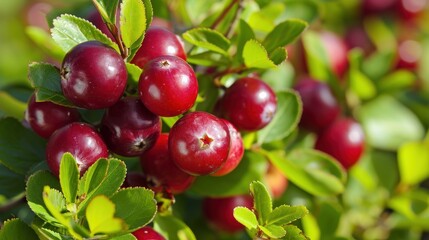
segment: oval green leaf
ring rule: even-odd
[[[276,64],[270,59],[266,50],[259,42],[253,39],[247,41],[243,49],[243,58],[245,65],[249,68],[258,68],[262,69],[275,68]]]
[[[219,32],[215,30],[207,28],[194,28],[183,33],[183,38],[190,43],[196,46],[222,54],[226,56],[228,55],[228,50],[230,46],[230,41],[223,35]]]
[[[79,171],[78,166],[75,159],[74,158],[70,153],[64,153],[60,163],[60,171],[59,175],[62,191],[68,203],[74,203],[76,199],[78,189],[79,179]]]
[[[142,0],[123,0],[121,4],[120,24],[120,28],[122,39],[126,47],[129,48],[138,40],[143,36],[146,30],[146,14],[145,7]]]

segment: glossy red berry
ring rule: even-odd
[[[122,99],[106,110],[101,123],[100,132],[107,145],[112,152],[124,156],[138,156],[154,145],[161,131],[161,121],[159,117],[151,112],[143,105],[138,97],[130,96]]]
[[[187,114],[177,121],[170,130],[169,141],[169,147],[170,155],[177,166],[184,171],[192,175],[206,175],[214,172],[219,169],[225,162],[228,156],[231,142],[228,128],[224,122],[220,119],[211,114],[204,112],[193,112]]]
[[[300,125],[304,128],[308,130],[318,132],[328,126],[339,116],[340,112],[340,108],[336,99],[332,93],[329,87],[326,83],[321,82],[308,77],[300,79],[294,88],[299,94],[301,98],[303,105],[303,110],[300,122]]]
[[[146,63],[155,58],[166,55],[171,56],[175,56],[185,60],[187,59],[183,44],[178,36],[168,30],[167,29],[155,26],[151,26],[147,31],[144,38],[143,42],[141,46],[134,57],[131,62],[141,68],[145,68]]]
[[[76,160],[81,174],[82,174],[93,164],[100,158],[104,158],[108,157],[108,152],[107,147],[98,133],[90,125],[83,123],[72,123],[59,129],[52,134],[48,141],[46,151],[46,158],[48,166],[54,175],[59,176],[59,170],[61,159],[64,153],[68,152],[72,154]]]
[[[80,115],[77,109],[67,107],[55,104],[55,103],[47,101],[43,102],[36,102],[34,93],[30,98],[27,109],[25,113],[25,118],[28,123],[34,132],[44,138],[49,138],[54,131],[70,123],[74,122],[79,121]]]
[[[183,192],[190,187],[195,178],[177,167],[171,158],[168,148],[168,134],[164,133],[160,135],[160,136],[153,147],[141,155],[140,160],[144,174],[147,180],[151,184],[150,187],[155,191],[167,191],[173,194],[178,194]]]
[[[203,214],[205,218],[214,229],[230,233],[233,233],[244,230],[244,226],[240,223],[234,218],[233,213],[234,208],[240,206],[245,207],[251,209],[253,208],[253,201],[251,197],[247,195],[240,195],[236,196],[222,198],[207,198],[203,199],[202,205],[203,209]]]
[[[231,140],[230,153],[229,151],[228,157],[226,161],[222,167],[215,172],[210,175],[214,176],[223,176],[233,171],[239,164],[240,163],[244,153],[244,149],[243,142],[241,135],[235,127],[228,121],[224,119],[221,120],[227,125],[229,132]]]
[[[227,89],[224,95],[220,100],[219,105],[219,111],[221,112],[221,116],[227,119],[236,127],[240,130],[251,131],[255,131],[261,129],[271,122],[272,118],[273,118],[277,108],[276,96],[270,86],[258,78],[247,77],[245,78],[239,79]]]
[[[332,32],[326,31],[320,32],[320,38],[325,49],[327,54],[330,66],[332,70],[340,79],[344,75],[347,70],[348,66],[348,58],[347,54],[348,52],[348,48],[344,40],[337,35]]]
[[[174,56],[163,56],[151,60],[146,66],[144,71],[140,77],[138,87],[140,98],[144,105],[152,112],[160,116],[177,116],[189,110],[194,104],[198,94],[198,84],[195,73],[189,64],[182,59]]]
[[[315,148],[328,154],[332,156],[336,159],[347,169],[353,166],[360,158],[364,150],[365,139],[363,130],[360,124],[353,120],[348,118],[342,118],[344,119],[339,119],[321,133],[317,138]]]
[[[127,72],[124,61],[118,53],[113,49],[97,41],[89,41],[77,45],[68,52],[63,61],[61,71],[62,79],[61,84],[63,93],[66,98],[77,106],[88,109],[98,109],[110,107],[120,99],[125,89],[127,82]]]
[[[131,233],[138,239],[136,240],[165,240],[165,239],[162,235],[157,232],[152,228],[148,226],[145,226]]]

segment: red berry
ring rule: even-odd
[[[34,93],[30,98],[28,103],[28,107],[25,113],[25,118],[28,123],[33,130],[35,132],[42,137],[49,138],[54,131],[70,123],[74,122],[79,121],[80,115],[77,109],[67,107],[55,104],[55,103],[47,101],[43,102],[36,102]]]
[[[408,21],[412,20],[417,17],[424,12],[427,5],[429,1],[427,0],[397,0],[396,2],[396,6],[397,10],[402,18],[406,21]]]
[[[422,55],[423,49],[420,43],[416,41],[412,40],[406,40],[399,43],[397,57],[397,63],[396,68],[401,69],[407,69],[411,71],[412,71],[416,70],[421,59]]]
[[[244,149],[243,142],[242,138],[240,134],[237,130],[229,121],[222,119],[223,122],[227,125],[229,132],[231,140],[231,144],[230,149],[227,160],[221,168],[215,172],[210,175],[215,176],[223,176],[229,173],[235,169],[239,164],[240,163],[244,153]]]
[[[220,119],[211,114],[204,112],[193,112],[187,114],[177,121],[170,130],[169,143],[169,147],[170,155],[178,167],[184,171],[192,175],[206,175],[214,172],[220,168],[225,162],[228,156],[231,141],[228,128],[224,122]]]
[[[75,122],[61,128],[54,132],[49,139],[46,150],[46,155],[47,163],[54,175],[59,176],[59,170],[61,159],[64,153],[68,152],[72,154],[76,160],[81,174],[82,174],[93,164],[100,158],[108,158],[108,152],[107,147],[97,132],[89,124]]]
[[[376,14],[384,12],[392,8],[397,0],[363,0],[363,6],[362,4],[364,14]]]
[[[320,38],[325,49],[327,54],[330,66],[333,72],[340,78],[344,75],[347,70],[348,66],[348,57],[347,55],[348,49],[345,41],[332,32],[324,31],[320,33]]]
[[[138,239],[136,240],[164,240],[166,239],[152,228],[148,226],[145,226],[131,233]]]
[[[189,110],[194,104],[198,94],[198,83],[194,72],[187,62],[180,58],[173,56],[162,56],[148,62],[140,78],[138,86],[140,98],[144,105],[152,112],[160,116],[177,116]]]
[[[134,171],[132,172],[127,172],[125,179],[121,187],[123,188],[132,187],[142,187],[149,188],[149,186],[143,173],[141,172]]]
[[[159,117],[148,110],[141,102],[138,97],[130,96],[122,99],[114,105],[106,110],[101,123],[100,132],[110,150],[117,154],[124,156],[138,156],[154,145],[161,131],[161,121]]]
[[[361,125],[353,120],[348,118],[339,119],[321,133],[317,138],[315,148],[328,154],[332,156],[336,159],[347,169],[353,166],[360,158],[363,152],[364,148],[364,133]]]
[[[187,59],[183,44],[178,36],[166,29],[161,27],[151,26],[147,31],[144,38],[143,42],[141,46],[134,57],[131,62],[141,68],[145,68],[146,63],[155,58],[166,55],[171,56],[175,56],[185,60]]]
[[[89,41],[77,45],[68,52],[63,60],[61,72],[62,76],[61,84],[64,96],[78,107],[89,109],[98,109],[110,107],[118,101],[124,92],[127,82],[127,72],[124,61],[118,53],[113,49],[97,41]]]
[[[259,79],[250,77],[239,79],[227,89],[224,95],[220,100],[219,104],[219,108],[221,115],[232,123],[236,127],[240,130],[253,131],[261,129],[271,122],[272,118],[273,118],[277,108],[276,95],[268,84]]]
[[[301,98],[303,105],[303,109],[302,116],[300,121],[300,125],[304,128],[308,130],[318,132],[325,128],[335,120],[339,116],[340,112],[340,108],[328,85],[319,81],[307,77],[302,79],[293,87],[299,94]]]
[[[244,226],[240,223],[234,218],[233,213],[234,208],[240,206],[245,207],[251,209],[253,208],[253,201],[251,197],[247,195],[240,195],[236,196],[222,198],[207,198],[203,199],[203,214],[206,219],[215,229],[231,233],[233,233],[244,230]]]
[[[162,133],[153,147],[146,152],[142,154],[140,158],[143,171],[145,176],[148,180],[153,186],[149,186],[155,191],[161,191],[166,190],[171,193],[176,194],[182,193],[190,187],[195,178],[195,177],[188,174],[178,168],[173,161],[170,156],[168,148],[168,134]]]

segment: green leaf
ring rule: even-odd
[[[269,225],[265,226],[259,226],[259,227],[267,236],[271,238],[278,239],[284,237],[286,234],[286,232],[284,228],[280,226],[274,225]]]
[[[230,41],[224,36],[219,32],[215,30],[207,28],[194,28],[187,31],[182,35],[185,40],[192,44],[196,46],[222,54],[228,57],[228,50],[230,46]]]
[[[303,36],[303,41],[306,57],[306,61],[308,69],[309,69],[310,75],[318,79],[325,80],[330,79],[333,75],[332,70],[330,66],[330,63],[327,52],[319,36],[316,32],[311,31],[307,31]]]
[[[196,238],[194,234],[190,228],[182,221],[178,218],[177,218],[172,215],[160,215],[158,214],[154,220],[154,229],[158,232],[162,234],[166,239],[171,240],[196,240]]]
[[[349,76],[350,88],[356,95],[362,99],[369,99],[373,97],[377,94],[377,90],[373,82],[360,70],[361,66],[361,62],[363,61],[363,52],[360,50],[351,50],[348,55],[350,65],[349,70]]]
[[[120,28],[122,39],[126,47],[129,48],[137,41],[143,36],[146,30],[146,16],[145,7],[142,0],[124,0],[121,4],[120,24]]]
[[[415,83],[417,79],[417,76],[413,73],[409,71],[405,70],[398,70],[389,74],[381,79],[379,83],[379,88],[383,91],[389,91],[387,92],[396,91],[402,91],[406,88],[408,88],[412,87]]]
[[[65,52],[57,45],[48,32],[45,31],[45,30],[38,27],[28,26],[25,30],[27,35],[42,49],[49,53],[49,55],[50,55],[57,59],[62,60],[65,54]]]
[[[318,19],[319,15],[319,10],[321,9],[320,5],[322,5],[318,2],[310,1],[292,0],[288,0],[287,3],[285,11],[282,13],[281,18],[286,19],[301,19],[309,23],[311,23]]]
[[[375,99],[363,105],[358,112],[358,117],[364,129],[367,141],[371,146],[386,150],[395,150],[403,144],[407,142],[420,140],[424,135],[424,129],[418,118],[412,112],[393,97],[386,95],[380,95]]]
[[[276,25],[276,27],[267,35],[262,43],[266,49],[268,53],[272,53],[276,48],[280,47],[284,47],[289,44],[296,40],[302,32],[306,29],[308,25],[306,22],[299,19],[288,19]]]
[[[235,207],[233,213],[233,215],[236,220],[247,228],[250,229],[256,229],[258,226],[258,221],[255,214],[249,209],[245,207]]]
[[[0,231],[0,239],[5,240],[15,240],[20,239],[31,240],[35,240],[39,239],[33,229],[32,229],[22,221],[19,219],[9,219],[11,220],[6,220]]]
[[[64,52],[67,52],[75,46],[81,43],[92,40],[96,40],[105,44],[113,48],[118,51],[118,47],[116,43],[112,42],[110,38],[105,35],[91,23],[84,19],[68,14],[64,14],[54,20],[53,23],[54,26],[51,30],[53,38],[58,45],[62,48]]]
[[[171,128],[181,117],[183,115],[178,115],[180,116],[168,117],[163,117],[161,118],[162,120],[167,126]]]
[[[261,130],[256,133],[258,138],[257,143],[260,144],[282,139],[288,136],[297,126],[301,117],[302,111],[302,102],[299,96],[296,92],[292,90],[277,92],[277,110],[271,122],[265,127]]]
[[[76,200],[77,193],[78,189],[79,179],[79,172],[76,160],[74,158],[71,154],[67,152],[67,153],[63,154],[60,164],[60,171],[59,175],[61,187],[63,193],[68,203],[74,203]]]
[[[402,182],[408,184],[416,184],[420,182],[429,177],[429,140],[424,142],[410,142],[406,143],[399,148],[398,153],[398,162],[399,170]]]
[[[336,160],[326,154],[310,149],[299,149],[293,151],[286,156],[282,156],[282,152],[266,152],[265,154],[276,167],[292,182],[301,188],[310,193],[317,196],[324,196],[335,195],[344,192],[344,185],[346,176],[345,171]]]
[[[59,183],[58,179],[53,176],[50,172],[46,171],[39,171],[34,174],[30,176],[27,182],[26,192],[26,196],[29,206],[34,213],[42,219],[47,222],[52,224],[59,223],[57,219],[54,218],[51,214],[46,208],[43,198],[42,194],[45,186],[59,190],[61,189],[60,183]]]
[[[304,206],[297,206],[281,205],[273,210],[268,216],[267,220],[267,224],[281,225],[282,226],[290,223],[305,216],[308,212],[307,208]]]
[[[127,230],[127,226],[122,219],[114,217],[115,211],[115,204],[111,201],[104,195],[99,195],[94,197],[88,205],[86,209],[86,217],[91,234],[93,236],[98,233],[105,233],[109,234],[121,231]]]
[[[69,224],[67,219],[61,214],[65,209],[66,211],[66,201],[62,193],[59,191],[48,186],[44,186],[42,197],[46,207],[53,217],[58,220],[58,222],[64,225],[64,226],[68,226]]]
[[[157,209],[156,201],[154,198],[154,192],[150,190],[143,188],[128,188],[126,189],[122,189],[115,193],[110,199],[114,203],[116,207],[116,217],[123,219],[128,226],[130,231],[138,230],[137,229],[146,225],[152,221],[155,216]]]
[[[143,70],[136,65],[130,63],[126,63],[126,66],[128,74],[128,82],[134,84],[132,85],[137,86],[138,82],[139,82],[140,76],[143,71]]]
[[[62,92],[61,83],[61,77],[59,69],[54,66],[50,64],[44,63],[31,63],[29,66],[29,73],[28,77],[30,81],[32,87],[35,88],[36,96],[37,101],[50,101],[60,105],[66,106],[73,107],[73,104],[65,98]]]
[[[150,0],[142,0],[144,5],[146,21],[146,31],[149,28],[152,22],[153,16],[154,15],[153,10],[152,1]]]
[[[317,222],[319,226],[321,235],[321,239],[324,239],[324,237],[328,238],[331,236],[335,235],[336,231],[338,228],[340,221],[343,216],[343,208],[340,203],[332,201],[323,201],[319,204],[317,214]]]
[[[204,176],[198,177],[191,186],[190,191],[200,195],[216,197],[229,196],[243,194],[247,194],[249,189],[249,182],[256,180],[262,180],[262,176],[265,174],[266,166],[266,159],[261,155],[256,153],[245,151],[243,158],[235,170],[228,174],[222,177]]]
[[[250,15],[248,19],[248,23],[256,33],[257,30],[258,32],[267,33],[271,31],[275,26],[275,22],[276,18],[280,16],[284,11],[286,8],[284,3],[278,2],[271,2],[273,3],[267,5],[261,9],[259,9],[255,11]]]
[[[276,67],[276,66],[272,60],[268,57],[268,54],[265,48],[257,41],[253,39],[247,41],[244,47],[243,52],[243,58],[245,65],[249,68],[258,68],[265,69],[272,68]]]
[[[79,205],[79,210],[78,208],[79,215],[83,215],[86,206],[92,198],[97,195],[105,195],[108,197],[112,196],[120,187],[125,179],[126,171],[126,167],[124,162],[116,159],[100,159],[87,170],[84,175],[81,179],[79,183],[79,188],[78,195],[80,196],[85,195],[86,197]]]
[[[116,21],[115,22],[116,17],[116,13],[119,2],[119,0],[93,0],[94,5],[95,5],[100,13],[100,14],[105,21],[108,20],[108,22],[113,23],[113,25]]]
[[[254,39],[255,39],[255,35],[251,27],[242,19],[239,20],[237,42],[236,61],[241,62],[243,61],[243,50],[245,45],[249,40]]]
[[[286,225],[288,226],[284,226],[284,230],[285,229],[287,234],[286,234],[285,238],[282,239],[284,240],[307,240],[310,238],[307,238],[304,234],[301,229],[300,230],[297,226],[291,225]]]
[[[144,33],[130,46],[129,53],[127,57],[127,61],[131,60],[139,49],[144,39],[144,34],[149,27],[152,21],[153,15],[153,10],[151,0],[142,0],[143,2],[145,12],[146,24]]]
[[[284,62],[287,58],[287,52],[285,48],[286,47],[279,47],[274,50],[274,51],[269,54],[269,57],[274,64],[277,65],[278,65]]]
[[[250,190],[252,197],[253,195],[253,200],[254,208],[258,216],[258,218],[259,224],[264,225],[267,223],[267,219],[270,214],[272,211],[272,200],[270,194],[265,186],[265,185],[258,181],[255,181],[250,184]]]
[[[25,191],[25,183],[26,179],[25,175],[21,174],[18,174],[9,169],[5,166],[1,164],[0,165],[0,196],[3,196],[8,199],[12,198],[21,194]],[[1,205],[0,203],[0,209],[1,207],[2,203]]]

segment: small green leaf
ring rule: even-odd
[[[396,150],[403,144],[410,141],[416,141],[422,139],[424,135],[424,128],[415,114],[390,95],[381,95],[365,104],[358,110],[358,118],[360,121],[365,132],[367,141],[371,146],[386,150]],[[384,111],[380,111],[381,108]]]
[[[302,103],[300,97],[295,91],[289,90],[287,91],[277,92],[277,110],[271,122],[265,127],[261,130],[256,133],[258,138],[257,143],[260,144],[282,139],[288,136],[297,126],[301,117],[302,111]]]
[[[285,47],[279,47],[274,50],[274,51],[269,54],[269,58],[272,60],[275,65],[279,65],[284,62],[287,58],[287,52]]]
[[[162,120],[167,126],[171,128],[181,117],[183,115],[178,115],[180,116],[168,117],[163,117],[161,118]]]
[[[108,234],[127,230],[127,226],[122,219],[116,218],[114,217],[115,211],[115,204],[111,201],[104,195],[99,195],[94,197],[88,205],[86,209],[86,217],[91,234],[93,236],[98,233],[106,233]]]
[[[2,164],[14,172],[23,175],[25,175],[32,167],[40,162],[44,161],[45,157],[44,149],[46,148],[46,141],[30,130],[26,128],[16,119],[8,117],[9,118],[0,119],[0,163]]]
[[[150,190],[143,188],[129,188],[125,189],[122,189],[115,193],[110,199],[114,203],[116,207],[116,217],[123,219],[128,226],[130,231],[133,231],[137,229],[146,225],[152,221],[155,216],[157,209],[156,201],[154,198],[154,192]]]
[[[153,8],[151,0],[142,0],[144,5],[146,21],[146,30],[150,27],[153,17]]]
[[[116,43],[112,42],[112,40],[105,35],[91,23],[84,19],[68,14],[64,14],[57,18],[53,22],[54,28],[51,28],[52,36],[56,43],[62,48],[64,52],[67,52],[75,46],[81,43],[92,40],[96,40],[101,42],[117,50],[118,52],[118,47]]]
[[[200,195],[216,197],[228,196],[248,193],[249,187],[249,182],[256,180],[262,180],[262,176],[265,174],[266,166],[266,160],[262,155],[252,152],[246,151],[240,163],[235,170],[228,174],[219,178],[220,177],[206,176],[201,176],[197,178],[191,186],[190,191]]]
[[[80,196],[84,195],[86,198],[79,205],[79,210],[78,208],[79,215],[83,215],[86,206],[92,198],[97,195],[105,195],[108,197],[112,196],[120,187],[125,179],[126,171],[126,167],[124,162],[120,160],[114,159],[100,159],[87,170],[84,175],[81,179],[79,183],[79,188],[78,195]]]
[[[68,220],[61,214],[65,209],[66,211],[66,201],[62,193],[59,191],[48,186],[45,186],[43,192],[42,196],[46,207],[54,218],[58,220],[58,222],[59,222],[65,226],[69,226]]]
[[[272,60],[268,57],[268,54],[265,48],[257,41],[253,39],[247,41],[244,47],[243,52],[243,57],[245,65],[249,68],[258,68],[265,69],[272,68],[276,67],[276,66]]]
[[[50,172],[46,171],[38,171],[29,177],[27,183],[26,192],[26,196],[29,206],[34,213],[42,219],[49,223],[54,224],[59,222],[47,211],[43,198],[42,193],[45,186],[59,190],[61,189],[60,183],[59,183],[58,179],[53,176]]]
[[[139,81],[140,76],[143,71],[143,70],[136,65],[130,63],[126,63],[126,66],[128,74],[128,82],[133,84],[134,86],[138,86],[137,85]]]
[[[126,47],[129,48],[138,40],[143,36],[146,30],[146,16],[145,7],[142,0],[124,0],[121,4],[120,24],[120,28],[122,39]]]
[[[227,38],[217,31],[212,29],[206,28],[194,28],[183,33],[183,38],[190,43],[195,45],[195,46],[199,47],[219,53],[227,56],[228,54],[227,52],[230,46],[230,42]]]
[[[310,238],[307,238],[304,234],[301,229],[300,230],[297,226],[291,225],[286,225],[288,226],[284,226],[284,230],[285,229],[287,234],[286,234],[285,238],[282,239],[284,240],[307,240]]]
[[[0,196],[4,196],[7,200],[20,195],[25,191],[25,186],[26,176],[23,174],[18,174],[7,168],[7,167],[2,164],[0,164]],[[0,201],[0,209],[3,203],[3,202]]]
[[[252,29],[248,24],[247,22],[246,22],[242,19],[240,19],[238,27],[237,46],[236,56],[236,60],[239,62],[242,62],[243,60],[243,50],[245,45],[249,40],[254,39],[255,39],[255,35]]]
[[[249,209],[245,207],[236,207],[235,209],[234,207],[233,215],[235,219],[247,228],[250,229],[256,229],[258,226],[258,221],[255,214]]]
[[[305,216],[308,212],[307,208],[304,206],[295,206],[281,205],[273,210],[268,216],[267,220],[267,224],[271,224],[280,225],[282,226],[290,223]]]
[[[44,63],[31,63],[29,66],[29,73],[28,77],[33,88],[35,88],[36,96],[36,101],[50,101],[60,105],[73,107],[73,104],[65,98],[62,92],[61,83],[61,77],[59,69],[54,66],[50,64]]]
[[[255,181],[250,184],[250,191],[253,197],[253,200],[254,208],[258,216],[258,220],[261,225],[265,225],[268,217],[272,211],[272,200],[270,194],[265,186],[265,185],[258,181]]]
[[[262,43],[266,49],[268,53],[272,53],[276,48],[280,47],[284,47],[297,39],[301,33],[305,30],[308,25],[306,22],[299,19],[288,19],[276,25],[276,27],[267,35]]]
[[[389,74],[381,79],[379,83],[379,88],[383,91],[402,91],[406,88],[408,88],[412,87],[415,83],[417,79],[417,77],[413,72],[405,70],[398,70]]]
[[[65,153],[62,157],[60,164],[60,171],[59,175],[62,191],[68,203],[74,203],[76,200],[77,193],[79,180],[79,172],[78,167],[76,161],[73,156],[69,153]]]
[[[429,177],[429,140],[424,142],[409,142],[401,146],[398,151],[398,162],[399,170],[402,182],[408,184],[416,184],[420,182]]]
[[[39,239],[33,229],[32,229],[22,221],[19,219],[11,219],[5,221],[1,229],[0,230],[0,239],[5,240],[18,240],[16,239],[34,240]]]
[[[265,226],[259,226],[259,227],[267,236],[271,238],[278,239],[284,237],[286,234],[286,232],[284,228],[280,226],[274,225],[269,225]]]
[[[100,13],[100,14],[105,21],[108,20],[108,22],[115,24],[116,14],[117,8],[120,0],[94,0],[92,1],[97,8]]]
[[[172,215],[162,215],[158,214],[154,220],[154,229],[158,232],[162,234],[166,239],[171,240],[196,240],[196,238],[194,234],[190,228],[181,220],[177,218]]]

